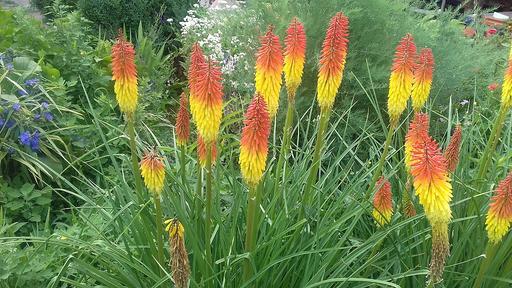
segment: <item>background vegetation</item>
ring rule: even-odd
[[[453,179],[454,191],[451,251],[442,287],[466,287],[472,283],[484,253],[486,236],[483,224],[488,196],[510,168],[510,116],[483,190],[474,190],[475,169],[499,108],[498,93],[487,90],[487,85],[501,80],[508,48],[508,37],[484,37],[480,26],[476,38],[463,37],[461,17],[452,13],[420,15],[410,11],[410,1],[334,1],[279,1],[249,1],[244,5],[218,11],[207,10],[190,1],[112,1],[35,1],[49,16],[44,24],[27,16],[23,11],[0,10],[0,116],[0,207],[0,287],[155,287],[171,285],[167,267],[158,267],[152,256],[153,205],[149,201],[139,207],[135,198],[124,122],[116,106],[110,70],[111,38],[123,27],[136,47],[140,97],[138,113],[137,142],[139,152],[154,145],[164,154],[168,178],[162,200],[165,217],[177,217],[184,223],[192,271],[191,287],[203,287],[204,251],[202,210],[204,198],[194,192],[198,179],[195,145],[188,146],[187,164],[188,183],[184,185],[177,175],[178,163],[173,128],[177,96],[184,87],[183,70],[191,43],[197,41],[223,66],[226,106],[215,173],[215,223],[212,241],[215,286],[246,287],[239,277],[244,262],[243,243],[247,192],[237,167],[238,141],[242,113],[253,92],[254,57],[259,37],[271,23],[282,38],[290,19],[296,15],[304,22],[308,39],[306,71],[297,99],[296,124],[293,131],[292,153],[286,172],[287,186],[277,194],[273,193],[275,154],[269,156],[256,257],[251,258],[258,271],[250,282],[259,287],[277,287],[286,283],[291,287],[423,287],[430,255],[430,230],[423,213],[407,219],[397,212],[390,226],[377,230],[371,219],[371,203],[363,196],[379,155],[387,120],[385,108],[389,70],[395,45],[406,32],[413,33],[418,47],[432,47],[437,64],[429,108],[433,136],[445,146],[455,122],[463,123],[461,161]],[[319,49],[329,17],[340,10],[350,16],[350,44],[346,71],[332,120],[319,180],[313,195],[318,209],[314,237],[304,236],[313,227],[299,214],[300,185],[306,178],[315,134],[317,109],[314,100]],[[406,124],[404,119],[384,170],[392,183],[396,212],[405,184],[402,147]],[[505,238],[489,271],[487,287],[507,287],[512,281],[511,238]],[[279,150],[279,128],[271,138],[271,151]],[[27,130],[30,136],[28,146],[19,138]],[[467,213],[470,203],[480,203],[477,210]],[[37,131],[40,149],[32,147]],[[377,254],[371,253],[377,243],[382,243]]]

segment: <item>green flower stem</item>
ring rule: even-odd
[[[491,161],[502,131],[507,113],[509,109],[501,106],[499,113],[496,119],[492,130],[480,161],[476,181],[478,181],[476,185],[476,191],[481,191],[486,181],[483,181],[487,173],[489,165]],[[470,207],[469,211],[470,215],[480,208],[479,201],[473,201]]]
[[[134,114],[126,114],[127,121],[127,125],[128,131],[129,141],[131,152],[132,170],[134,176],[135,182],[136,193],[140,204],[144,204],[143,189],[143,184],[141,176],[139,170],[139,163],[136,146],[135,132],[134,123]]]
[[[316,143],[315,145],[312,163],[311,162],[312,167],[309,174],[304,191],[303,198],[303,212],[307,212],[306,210],[310,207],[312,199],[312,188],[317,179],[319,169],[320,165],[321,152],[323,148],[323,145],[329,119],[331,113],[331,109],[326,110],[322,109],[320,113],[320,117],[319,126],[317,133]]]
[[[188,191],[188,183],[186,175],[186,144],[182,144],[181,146],[180,144],[180,173],[183,187]],[[185,195],[183,190],[181,190],[180,197],[181,204],[183,211],[187,211],[186,206]]]
[[[396,121],[392,121],[389,128],[385,142],[384,147],[384,149],[379,161],[378,165],[370,182],[368,189],[365,195],[366,199],[369,199],[374,189],[374,187],[377,181],[381,175],[384,164],[386,160],[390,145],[393,137],[392,138],[395,128],[396,130],[397,123]]]
[[[249,188],[248,201],[247,216],[245,247],[245,252],[251,254],[254,250],[256,237],[256,233],[255,224],[257,220],[257,208],[258,204],[257,185],[251,185]],[[253,271],[251,263],[250,257],[245,261],[244,268],[244,282],[248,281],[253,275]]]
[[[207,270],[206,279],[210,278],[212,274],[212,260],[210,240],[211,236],[211,223],[212,219],[211,215],[212,207],[212,147],[213,143],[208,143],[207,146],[206,172],[206,205],[205,228],[205,243],[206,259],[208,268]],[[213,287],[213,279],[207,281],[207,287]]]
[[[285,177],[281,177],[282,172],[285,164],[285,159],[287,158],[288,154],[291,144],[291,134],[294,115],[294,101],[292,97],[289,98],[285,123],[283,130],[283,136],[282,145],[276,169],[276,178],[274,188],[274,197],[279,198],[278,194],[279,188],[285,185]],[[280,179],[284,180],[280,186]]]
[[[483,287],[482,285],[484,281],[485,272],[486,272],[497,251],[498,246],[490,243],[488,243],[486,250],[486,255],[482,262],[481,262],[478,274],[473,286],[474,288],[478,288]]]
[[[155,216],[155,221],[157,228],[157,237],[158,257],[158,261],[161,267],[160,272],[161,276],[165,276],[164,268],[166,267],[164,255],[163,238],[164,238],[163,231],[163,215],[161,205],[160,196],[155,194],[154,197],[156,215]]]

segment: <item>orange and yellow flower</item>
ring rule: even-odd
[[[391,185],[389,181],[382,176],[377,182],[376,185],[377,192],[374,196],[373,203],[374,208],[372,214],[374,219],[379,227],[382,227],[387,224],[390,223],[393,212],[392,198]]]
[[[198,73],[200,66],[206,63],[207,62],[202,50],[199,44],[195,43],[192,47],[192,49],[190,57],[190,62],[187,75],[188,77],[190,93],[193,94],[193,91],[192,91],[195,87],[195,83],[198,78]]]
[[[389,84],[388,103],[388,111],[391,122],[396,124],[407,105],[407,101],[411,95],[413,83],[416,58],[416,47],[414,43],[413,38],[409,33],[406,36],[402,38],[396,49],[395,56],[393,63]]]
[[[239,162],[243,178],[249,185],[254,186],[258,184],[265,170],[268,151],[268,138],[270,134],[270,118],[265,101],[260,95],[256,94],[246,112],[244,122],[244,127],[242,131]]]
[[[486,228],[489,238],[492,243],[498,243],[509,230],[512,219],[512,170],[503,181],[501,181],[496,190],[495,195],[491,199],[486,219]]]
[[[462,129],[460,124],[457,124],[453,134],[447,147],[444,153],[445,158],[447,162],[447,167],[448,171],[453,173],[455,170],[458,164],[459,158],[460,148],[462,140]]]
[[[436,141],[427,135],[423,140],[413,144],[411,155],[411,174],[413,177],[413,184],[416,194],[419,198],[419,202],[423,206],[427,217],[431,223],[445,222],[448,223],[451,219],[451,214],[450,203],[452,196],[452,189],[446,165],[446,161]]]
[[[154,151],[150,151],[145,153],[141,162],[140,163],[140,170],[146,186],[149,191],[158,195],[162,192],[164,184],[165,176],[165,167],[160,156]]]
[[[433,54],[431,49],[427,48],[423,48],[420,52],[418,58],[418,62],[416,67],[414,71],[414,75],[412,93],[411,97],[412,99],[412,104],[414,111],[419,112],[425,104],[427,100],[430,93],[432,83],[434,67],[434,59]]]
[[[338,12],[330,21],[323,44],[321,53],[317,87],[317,99],[321,109],[331,109],[334,103],[336,95],[341,84],[348,50],[349,20],[342,12]]]
[[[203,139],[199,134],[198,136],[197,141],[197,148],[198,156],[201,167],[205,167],[206,166],[207,156],[207,146]],[[211,149],[212,149],[211,153],[211,157],[212,165],[214,165],[216,161],[217,155],[217,147],[215,142],[211,143]]]
[[[191,89],[190,102],[191,113],[199,133],[207,144],[214,142],[216,139],[219,131],[222,114],[222,99],[223,95],[221,79],[221,73],[220,68],[211,61],[200,64],[196,73],[195,80],[190,83],[192,85]]]
[[[284,72],[289,99],[293,102],[296,91],[302,80],[303,71],[305,59],[306,45],[306,36],[303,25],[297,18],[293,18],[288,28],[285,40],[284,65]]]
[[[427,114],[423,113],[415,113],[414,118],[410,121],[409,129],[405,138],[405,164],[408,171],[410,171],[411,165],[411,153],[414,145],[425,139],[425,137],[428,137],[429,123],[429,118]]]
[[[133,114],[136,109],[138,97],[137,78],[137,72],[135,62],[135,51],[132,43],[126,40],[124,36],[121,32],[112,48],[112,72],[113,76],[112,79],[115,80],[114,89],[119,107],[122,112],[128,114]]]
[[[270,114],[272,119],[277,114],[279,103],[279,96],[282,83],[283,61],[283,54],[281,45],[279,41],[279,37],[273,33],[273,27],[270,25],[265,35],[261,37],[260,41],[261,45],[257,53],[255,83],[256,92],[260,94],[266,102]]]
[[[508,61],[508,66],[505,73],[504,80],[502,87],[501,104],[504,108],[509,109],[512,107],[512,46],[511,48]]]
[[[185,93],[183,91],[180,98],[180,106],[177,114],[176,121],[176,125],[177,145],[186,145],[189,139],[190,135],[190,117],[189,112],[187,107],[188,103],[187,98]]]

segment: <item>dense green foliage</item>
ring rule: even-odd
[[[201,20],[183,34],[183,51],[167,52],[166,48],[177,47],[175,38],[166,43],[158,17],[162,3],[168,5],[163,15],[181,21],[192,1],[80,1],[71,9],[56,5],[48,10],[55,16],[44,25],[19,11],[0,10],[0,118],[5,121],[0,127],[0,288],[27,287],[170,287],[173,281],[167,266],[158,266],[154,200],[145,191],[141,201],[135,192],[125,120],[117,108],[111,78],[110,60],[111,38],[121,26],[135,45],[140,97],[136,115],[136,140],[137,158],[152,146],[163,155],[167,177],[161,200],[165,218],[177,217],[183,223],[192,271],[190,287],[206,287],[206,272],[212,264],[214,287],[424,287],[431,253],[431,229],[417,201],[418,216],[405,218],[400,205],[407,178],[403,162],[403,137],[411,114],[403,115],[383,171],[392,183],[395,214],[390,225],[378,230],[371,217],[372,203],[364,195],[381,152],[387,123],[384,101],[395,43],[407,32],[414,34],[418,47],[432,47],[436,60],[434,87],[426,111],[432,116],[430,133],[445,148],[455,123],[463,123],[463,136],[460,166],[452,176],[454,218],[450,226],[451,251],[441,287],[471,287],[480,266],[487,241],[484,223],[489,195],[511,167],[512,124],[509,116],[486,179],[475,179],[477,166],[499,108],[498,93],[486,90],[487,84],[501,80],[506,54],[499,38],[463,38],[461,25],[448,14],[421,16],[409,12],[409,1],[361,0],[292,1],[249,1],[245,8],[214,12],[199,8],[187,14]],[[274,175],[281,142],[282,118],[276,119],[270,141],[270,152],[262,192],[256,251],[250,255],[244,252],[247,187],[241,179],[238,164],[240,130],[243,112],[253,91],[254,57],[259,37],[271,23],[281,38],[291,18],[296,15],[304,21],[308,38],[308,53],[304,80],[299,92],[291,150],[283,175]],[[205,169],[198,169],[195,139],[187,146],[185,162],[180,161],[174,134],[175,101],[184,86],[169,58],[182,58],[196,39],[223,66],[226,103],[218,146],[220,154],[214,169],[213,237],[209,240],[214,263],[205,261],[204,218],[205,198],[198,186],[204,178]],[[343,83],[329,127],[319,177],[313,191],[314,212],[301,213],[303,186],[309,172],[318,120],[315,96],[318,54],[329,17],[342,9],[351,19],[349,55]],[[500,245],[488,272],[485,287],[506,287],[512,283],[512,236],[508,235]],[[246,260],[255,267],[255,276],[245,283],[241,276]],[[274,193],[275,181],[282,181],[282,188]],[[56,2],[37,1],[45,7]],[[36,130],[39,147],[34,147]]]

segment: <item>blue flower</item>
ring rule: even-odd
[[[30,147],[32,151],[36,152],[40,150],[40,145],[39,147],[40,139],[39,131],[36,130],[32,136],[30,140]]]
[[[8,129],[12,128],[16,123],[16,121],[12,119],[11,119],[7,121],[6,126]]]
[[[0,119],[0,128],[4,126],[5,122],[5,119],[1,118]]]
[[[27,131],[25,131],[21,133],[19,137],[19,140],[21,144],[27,146],[31,144],[31,137],[29,132]]]
[[[46,110],[47,109],[49,108],[49,104],[45,101],[41,103],[41,107]]]
[[[47,121],[53,121],[53,117],[54,118],[52,114],[50,112],[46,112],[45,111],[44,116]]]
[[[28,95],[28,94],[25,90],[21,89],[19,89],[18,91],[17,89],[17,94],[23,97],[24,96]]]
[[[41,114],[35,114],[34,117],[34,121],[39,121],[41,118]]]
[[[26,80],[25,83],[26,86],[34,87],[38,84],[39,80],[37,78],[33,78],[33,79]]]
[[[13,64],[11,63],[7,63],[5,67],[6,67],[7,70],[13,70],[14,68]]]
[[[13,155],[15,154],[16,150],[12,147],[8,147],[7,152],[8,154],[12,156]]]
[[[21,104],[19,103],[14,103],[12,107],[12,109],[16,112],[20,111],[21,107]]]

